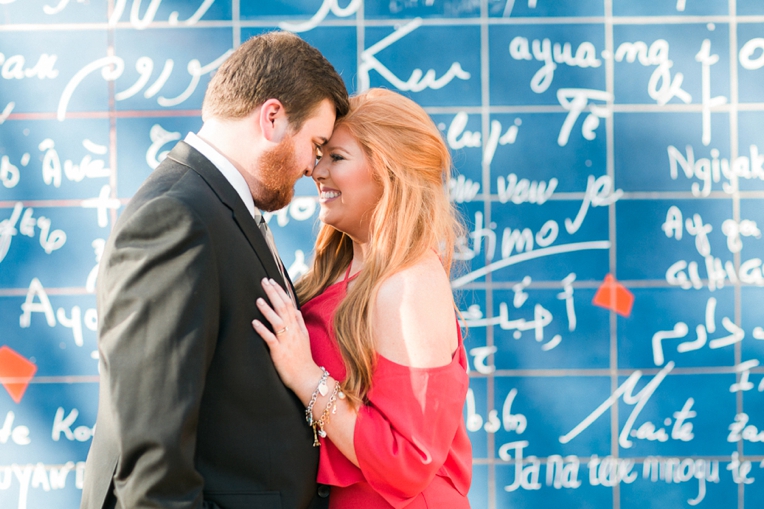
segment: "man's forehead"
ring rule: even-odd
[[[303,126],[303,130],[309,130],[309,135],[320,140],[323,145],[331,136],[336,117],[336,113],[334,105],[328,99],[324,99],[315,110],[315,114],[306,120]]]

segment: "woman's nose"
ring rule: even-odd
[[[325,177],[327,172],[325,160],[323,158],[318,160],[308,176],[312,177],[315,180],[317,180]]]

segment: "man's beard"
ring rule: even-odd
[[[276,147],[262,154],[257,164],[256,189],[251,189],[255,205],[263,211],[273,211],[281,209],[289,204],[294,194],[294,187],[296,180],[293,176],[297,173],[297,164],[294,149],[294,142],[291,136],[287,135]]]

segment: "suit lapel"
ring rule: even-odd
[[[268,276],[277,281],[281,281],[280,271],[263,235],[238,194],[225,177],[207,158],[185,142],[179,141],[167,157],[191,169],[202,177],[216,194],[224,205],[232,211],[232,215],[234,220],[247,239],[250,245],[260,260]]]
[[[286,283],[290,286],[292,294],[294,297],[295,304],[298,310],[301,310],[301,305],[298,298],[297,299],[297,294],[296,289],[291,278],[286,269],[286,267],[284,267],[284,274],[286,278]],[[282,263],[283,265],[283,261],[282,259]]]

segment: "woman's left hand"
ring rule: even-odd
[[[312,359],[309,336],[300,311],[296,309],[291,299],[274,280],[262,279],[262,286],[270,301],[271,306],[263,298],[258,298],[256,303],[258,308],[271,325],[275,334],[258,320],[253,320],[252,324],[255,330],[265,341],[269,348],[273,362],[282,381],[289,388],[302,400],[307,398],[306,403],[321,377],[322,372]]]

